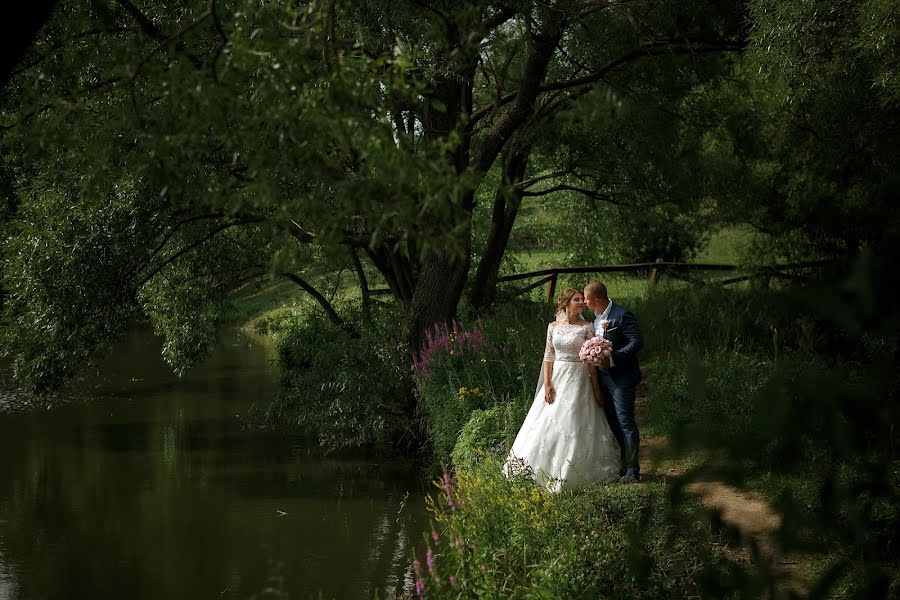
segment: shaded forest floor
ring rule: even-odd
[[[729,559],[748,566],[753,560],[753,546],[757,546],[763,557],[772,562],[780,580],[784,592],[802,593],[809,585],[806,560],[801,555],[780,553],[775,537],[782,522],[782,516],[772,504],[757,493],[714,480],[693,481],[685,486],[686,491],[708,509],[716,512],[723,525],[733,528],[740,538],[732,544],[722,545],[716,549]],[[667,439],[663,436],[655,436],[642,440],[641,466],[643,483],[652,481],[672,483],[685,475],[688,469],[683,460],[673,460],[667,456]]]

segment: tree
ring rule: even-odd
[[[20,67],[3,103],[4,146],[27,157],[27,167],[17,174],[16,185],[27,202],[26,217],[17,219],[5,258],[5,284],[12,294],[5,316],[11,348],[20,355],[19,370],[36,380],[53,381],[122,328],[130,310],[148,314],[173,347],[194,348],[169,354],[196,359],[213,335],[218,297],[237,282],[275,272],[313,295],[334,321],[352,329],[309,281],[310,257],[354,264],[363,256],[379,271],[399,305],[408,311],[409,345],[414,351],[426,327],[453,318],[472,268],[472,221],[477,201],[492,202],[492,223],[471,284],[474,305],[488,304],[521,198],[553,186],[596,198],[608,196],[591,170],[591,152],[565,156],[565,147],[580,131],[590,139],[590,120],[555,145],[545,132],[604,100],[595,90],[636,86],[644,97],[663,87],[696,81],[708,57],[741,49],[739,15],[702,3],[517,2],[312,4],[300,7],[242,2],[191,4],[176,12],[163,3],[121,0],[108,4],[62,3]],[[93,309],[105,327],[85,327],[73,308]],[[44,271],[24,268],[36,256],[42,257]],[[83,303],[74,303],[65,290],[79,290]],[[22,351],[42,336],[55,341]],[[97,254],[73,252],[88,246],[104,249]],[[41,239],[60,225],[52,245]],[[110,259],[108,273],[93,261]],[[90,283],[75,279],[92,268]]]
[[[897,166],[900,162],[900,81],[896,69],[900,40],[895,3],[887,1],[809,3],[796,1],[755,0],[749,3],[751,23],[748,53],[736,65],[733,77],[723,78],[695,98],[699,106],[719,116],[707,135],[705,158],[717,179],[719,214],[728,220],[748,222],[765,234],[765,245],[756,250],[767,257],[814,258],[844,258],[857,256],[866,249],[894,248],[900,241],[896,196]]]

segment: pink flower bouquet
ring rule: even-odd
[[[589,364],[596,366],[606,366],[608,360],[611,356],[613,349],[611,341],[600,337],[594,337],[585,341],[582,346],[579,353],[579,358]]]

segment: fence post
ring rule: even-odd
[[[546,302],[549,304],[555,304],[555,292],[557,281],[558,273],[554,272],[551,276],[550,280],[546,283]]]
[[[650,278],[650,287],[655,287],[658,280],[659,274],[659,267],[655,266],[651,269]],[[661,258],[657,258],[655,262],[657,264],[664,263],[664,260]]]

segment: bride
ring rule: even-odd
[[[540,379],[533,403],[517,435],[503,468],[507,477],[524,472],[552,492],[576,489],[591,483],[618,480],[620,466],[620,449],[601,408],[603,401],[595,371],[579,360],[579,351],[583,342],[595,335],[593,324],[584,320],[582,313],[585,303],[582,293],[572,288],[563,291],[557,302],[557,319],[548,325],[544,360]]]

